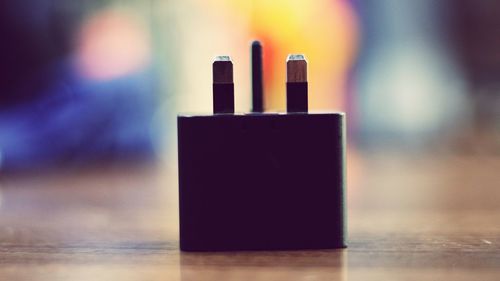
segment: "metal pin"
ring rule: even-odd
[[[288,56],[287,61],[287,82],[307,82],[307,62],[304,55],[300,54],[292,54]]]
[[[263,98],[263,77],[262,46],[259,41],[253,41],[251,46],[252,76],[252,112],[256,113],[264,111]]]
[[[234,113],[234,94],[233,71],[233,65],[230,56],[217,56],[213,63],[213,113]]]
[[[287,81],[286,85],[287,97],[287,112],[308,112],[308,93],[307,70],[307,62],[304,55],[300,54],[290,54],[287,59]]]

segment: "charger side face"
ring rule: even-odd
[[[201,116],[178,116],[179,206],[180,210],[180,246],[183,251],[285,250],[342,248],[346,246],[344,204],[345,182],[345,115],[341,113],[324,113],[318,114],[304,113],[278,114],[264,113],[243,115],[221,114]]]

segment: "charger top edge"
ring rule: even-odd
[[[178,117],[188,118],[193,117],[226,117],[232,116],[236,117],[249,116],[255,117],[264,116],[276,116],[299,115],[345,115],[345,112],[337,111],[331,111],[327,112],[300,112],[296,113],[278,112],[253,113],[252,112],[248,113],[220,113],[216,114],[208,113],[181,113],[176,116]]]

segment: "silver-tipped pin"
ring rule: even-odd
[[[307,61],[304,55],[302,54],[290,54],[287,58],[287,82],[307,82]]]
[[[230,56],[217,56],[214,61],[213,64],[213,111],[215,114],[222,113],[234,113],[234,95],[233,72],[233,65]]]
[[[307,70],[307,62],[304,55],[300,54],[293,54],[288,56],[286,64],[287,64],[287,81],[286,85],[287,97],[287,112],[308,112],[308,93]]]
[[[229,83],[233,83],[233,64],[231,60],[230,56],[216,56],[216,57],[213,63],[213,83],[220,84]]]

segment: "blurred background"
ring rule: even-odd
[[[498,156],[500,152],[500,55],[500,2],[493,0],[378,0],[277,0],[273,1],[185,0],[73,0],[0,1],[0,172],[56,167],[81,166],[98,163],[116,163],[160,159],[176,159],[176,133],[175,118],[178,113],[205,113],[211,111],[211,64],[214,56],[224,54],[232,56],[234,64],[236,111],[247,112],[250,108],[250,85],[249,44],[254,39],[262,40],[264,47],[265,108],[269,111],[283,111],[285,107],[285,58],[290,53],[305,53],[309,62],[310,108],[319,111],[347,111],[350,161],[357,163],[357,154],[369,151],[479,153]]]

